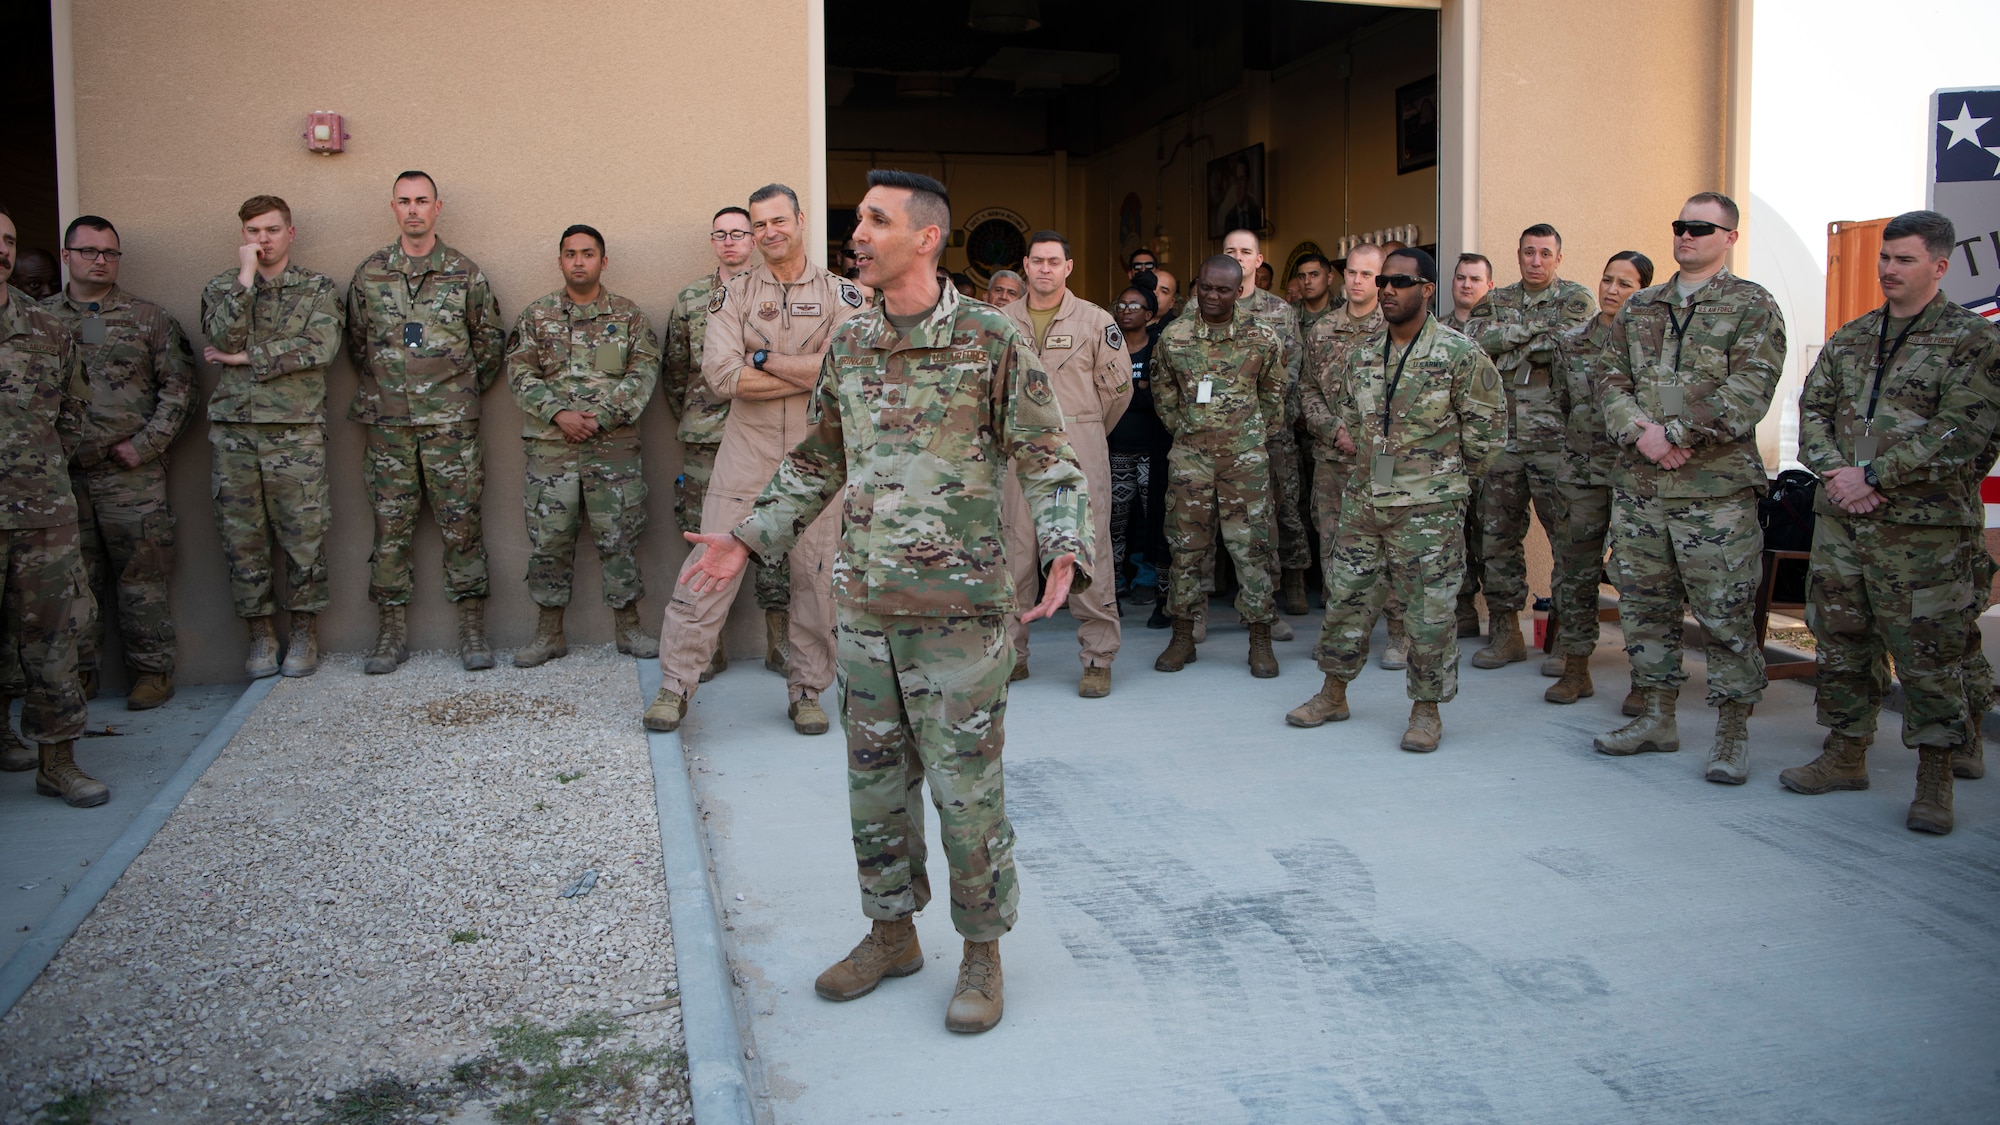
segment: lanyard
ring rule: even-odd
[[[1886,302],[1882,311],[1883,315],[1878,335],[1878,344],[1875,368],[1867,412],[1864,421],[1872,426],[1872,421],[1877,409],[1883,377],[1894,362],[1897,354],[1908,338],[1920,315],[1911,317],[1909,323],[1896,339],[1893,345],[1889,344],[1887,335],[1890,316]]]
[[[1390,433],[1393,400],[1407,360],[1417,341],[1414,337],[1398,360],[1393,375],[1388,379],[1384,402],[1382,429],[1385,437]],[[1384,368],[1387,372],[1391,347],[1391,339],[1385,330],[1384,359]]]
[[[1689,315],[1685,323],[1675,316],[1674,306],[1668,303],[1667,312],[1676,342],[1676,348],[1674,370],[1677,375],[1680,370],[1681,356],[1684,349],[1684,335],[1687,328],[1691,326],[1695,315],[1692,304],[1688,305]]]

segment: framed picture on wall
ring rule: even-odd
[[[1397,173],[1401,175],[1437,165],[1439,140],[1438,89],[1437,75],[1397,88],[1396,100]]]
[[[1220,240],[1233,230],[1242,229],[1263,232],[1269,227],[1266,203],[1265,151],[1260,143],[1210,160],[1206,168],[1207,237]]]

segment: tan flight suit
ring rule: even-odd
[[[1035,349],[1047,371],[1063,413],[1068,439],[1087,480],[1096,558],[1078,561],[1092,577],[1088,587],[1072,592],[1067,606],[1076,620],[1083,667],[1110,667],[1120,647],[1121,637],[1110,529],[1111,481],[1107,436],[1132,400],[1131,363],[1120,331],[1107,311],[1066,291],[1044,339],[1035,341],[1026,299],[1014,301],[1003,309]],[[1007,561],[1020,605],[1034,605],[1042,561],[1036,551],[1033,523],[1018,480],[1011,471],[1005,475],[1002,520]],[[1029,649],[1028,630],[1015,612],[1006,617],[1017,661],[1025,663]]]
[[[759,349],[781,356],[819,353],[838,326],[866,305],[861,287],[808,262],[798,281],[782,284],[764,263],[731,279],[709,299],[701,376],[719,397],[732,401],[700,519],[703,534],[728,534],[741,524],[791,448],[806,435],[809,391],[761,402],[736,397],[739,375]],[[834,675],[832,569],[838,546],[838,506],[830,506],[790,548],[789,699],[816,696],[831,684]],[[660,652],[664,686],[691,700],[723,627],[743,576],[701,595],[677,583],[666,608]]]

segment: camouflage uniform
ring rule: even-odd
[[[597,300],[579,306],[561,289],[530,304],[518,315],[505,360],[509,388],[524,412],[523,437],[526,447],[524,502],[531,551],[526,579],[533,601],[544,609],[569,605],[576,541],[587,520],[600,558],[603,598],[615,610],[634,604],[644,593],[636,549],[645,525],[647,488],[642,471],[637,420],[655,390],[661,365],[657,338],[644,313],[630,300],[601,288]],[[593,416],[599,430],[585,442],[568,443],[553,418],[566,409]]]
[[[1237,306],[1279,341],[1286,381],[1283,397],[1284,419],[1272,419],[1275,428],[1264,445],[1269,467],[1269,553],[1272,579],[1277,580],[1280,569],[1307,569],[1312,565],[1311,545],[1303,516],[1299,454],[1292,426],[1300,419],[1300,382],[1306,353],[1297,310],[1277,295],[1254,287],[1249,295],[1238,299]],[[1198,302],[1189,301],[1177,320],[1200,320]],[[1201,573],[1213,577],[1212,562],[1205,560]]]
[[[1407,691],[1412,701],[1449,702],[1457,692],[1456,598],[1462,580],[1464,507],[1472,478],[1503,449],[1507,434],[1504,396],[1496,370],[1470,339],[1440,326],[1427,314],[1417,337],[1399,356],[1385,325],[1353,345],[1335,415],[1359,451],[1356,474],[1343,494],[1338,537],[1330,553],[1327,608],[1315,654],[1321,671],[1351,683],[1367,659],[1370,628],[1391,586],[1405,606],[1408,643]]]
[[[1150,377],[1157,414],[1175,438],[1168,457],[1170,475],[1165,518],[1172,557],[1168,605],[1175,618],[1199,619],[1206,601],[1201,589],[1201,565],[1217,535],[1236,563],[1239,587],[1235,605],[1245,624],[1269,623],[1274,619],[1267,441],[1272,433],[1285,427],[1286,375],[1281,341],[1239,303],[1231,322],[1214,326],[1198,316],[1176,318],[1156,341]],[[1210,402],[1198,403],[1199,383],[1212,382]]]
[[[202,327],[210,343],[224,353],[249,353],[248,366],[223,366],[208,408],[213,459],[211,494],[230,572],[234,607],[240,618],[264,617],[276,612],[271,537],[285,556],[288,610],[316,614],[330,601],[324,540],[330,519],[325,450],[326,370],[340,347],[344,316],[336,282],[290,264],[275,280],[258,275],[249,289],[239,285],[233,268],[212,278],[202,293]]]
[[[1341,499],[1355,468],[1355,456],[1341,451],[1334,442],[1339,424],[1335,411],[1345,391],[1347,369],[1355,346],[1385,326],[1379,305],[1358,319],[1344,306],[1319,318],[1307,339],[1304,371],[1300,383],[1301,416],[1311,441],[1314,486],[1313,507],[1325,578],[1331,578],[1331,566],[1324,565],[1338,536]]]
[[[1483,500],[1481,482],[1476,478],[1470,481],[1470,491],[1466,505],[1465,536],[1466,571],[1458,599],[1458,616],[1461,621],[1476,624],[1478,618],[1476,597],[1484,587],[1484,562],[1481,527],[1479,516]],[[1455,310],[1437,318],[1442,326],[1471,337],[1470,325],[1487,299],[1483,299],[1467,316],[1460,318]]]
[[[492,290],[476,263],[439,240],[426,258],[411,259],[398,241],[374,253],[357,268],[347,295],[347,343],[359,374],[359,387],[348,417],[366,425],[365,478],[375,516],[369,597],[376,605],[407,606],[412,595],[411,539],[420,505],[427,492],[443,539],[445,585],[451,601],[488,597],[488,574],[482,534],[483,450],[479,430],[480,396],[497,380],[505,347],[505,331]],[[415,343],[405,336],[417,324]]]
[[[1553,540],[1552,602],[1556,616],[1555,651],[1563,655],[1590,655],[1599,639],[1598,593],[1602,580],[1611,513],[1611,475],[1618,458],[1618,448],[1605,431],[1598,386],[1602,351],[1610,338],[1610,327],[1594,317],[1565,331],[1559,339],[1559,356],[1555,366],[1558,410],[1566,420],[1566,450],[1557,488],[1566,517]]]
[[[1574,282],[1558,279],[1539,291],[1529,291],[1522,282],[1497,289],[1471,311],[1468,332],[1499,370],[1507,398],[1509,423],[1506,451],[1487,468],[1481,483],[1481,505],[1478,515],[1481,529],[1484,590],[1490,613],[1497,618],[1521,612],[1529,597],[1524,548],[1531,501],[1553,547],[1562,540],[1565,519],[1559,487],[1564,471],[1567,421],[1557,406],[1554,367],[1561,333],[1596,316],[1596,302],[1588,290]],[[1561,574],[1555,574],[1551,586],[1561,583]]]
[[[736,534],[758,555],[782,552],[838,497],[841,504],[841,552],[833,574],[843,725],[848,739],[850,811],[865,914],[874,919],[900,920],[930,900],[920,787],[929,780],[949,864],[953,924],[969,941],[995,941],[1016,923],[1018,892],[1002,774],[1003,721],[1013,656],[1002,617],[1017,608],[1001,535],[1002,480],[1012,464],[1034,513],[1041,558],[1090,557],[1092,534],[1085,478],[1063,434],[1061,408],[1034,352],[1003,313],[945,286],[930,317],[905,331],[891,327],[879,302],[857,314],[835,334],[814,396],[807,437],[790,452]],[[1074,582],[1088,586],[1089,574],[1078,567]]]
[[[1756,426],[1768,411],[1786,351],[1782,313],[1768,291],[1724,270],[1679,304],[1677,277],[1634,294],[1617,316],[1601,359],[1600,399],[1607,431],[1622,447],[1613,474],[1612,553],[1620,595],[1620,614],[1636,690],[1676,691],[1687,678],[1680,661],[1683,605],[1688,606],[1707,631],[1708,702],[1756,703],[1766,683],[1763,655],[1754,635],[1754,600],[1761,573],[1762,534],[1755,502],[1769,484],[1755,441]],[[1664,426],[1668,440],[1692,455],[1678,470],[1661,469],[1636,450],[1643,418]]]
[[[87,710],[77,666],[78,640],[94,610],[79,550],[76,505],[67,465],[83,431],[90,392],[68,330],[60,320],[37,307],[26,293],[8,286],[0,310],[0,614],[9,625],[9,665],[18,657],[25,696],[21,732],[28,742],[46,746],[76,740],[84,731]]]
[[[139,671],[171,676],[175,668],[175,627],[169,603],[169,585],[174,566],[175,518],[166,496],[167,449],[186,421],[194,389],[193,349],[177,321],[161,307],[115,287],[97,302],[77,303],[64,291],[41,306],[69,329],[93,397],[71,470],[78,501],[78,533],[93,594],[108,587],[115,589],[118,625],[127,663]],[[92,672],[99,666],[101,621],[94,617],[79,642],[79,668]],[[110,451],[128,438],[141,463],[128,470]],[[99,327],[84,328],[92,318],[102,323]]]
[[[680,533],[699,532],[702,512],[731,403],[717,395],[701,376],[703,339],[705,335],[708,303],[721,282],[719,269],[681,290],[668,317],[664,334],[661,392],[679,420],[677,434],[683,449],[683,466],[675,497],[675,522]],[[790,602],[790,575],[785,557],[770,565],[758,566],[754,582],[756,603],[767,612],[786,612]]]
[[[1830,338],[1805,382],[1800,401],[1800,460],[1821,476],[1848,465],[1873,468],[1886,503],[1866,514],[1847,514],[1822,489],[1816,502],[1807,617],[1815,637],[1818,667],[1818,722],[1841,734],[1865,738],[1874,733],[1880,701],[1877,669],[1886,653],[1908,697],[1902,733],[1905,746],[1952,747],[1981,737],[1969,711],[1963,664],[1991,575],[1983,539],[1984,515],[1975,472],[2000,420],[2000,331],[1940,293],[1910,322],[1884,324],[1886,305],[1852,320]],[[1878,447],[1870,460],[1857,447],[1876,392],[1871,437]]]

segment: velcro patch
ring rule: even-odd
[[[1725,304],[1706,304],[1696,306],[1694,311],[1698,314],[1728,314],[1737,311],[1733,306]]]
[[[1054,398],[1052,387],[1045,371],[1037,367],[1028,372],[1024,388],[1024,392],[1031,401],[1042,406],[1053,404]]]
[[[1941,334],[1913,335],[1909,341],[1912,345],[1921,346],[1951,346],[1958,342],[1956,337]]]
[[[727,292],[726,288],[718,286],[714,291],[707,306],[707,311],[713,313],[722,309],[725,303]]]
[[[850,282],[843,280],[840,284],[840,295],[842,300],[852,307],[859,308],[863,302],[863,298],[860,289]]]
[[[1105,342],[1113,348],[1124,348],[1124,338],[1120,329],[1114,324],[1107,324],[1104,330]]]
[[[793,302],[790,307],[791,315],[806,317],[818,317],[822,315],[822,308],[819,302]]]
[[[1074,345],[1073,336],[1067,334],[1048,336],[1045,347],[1049,349],[1071,349]]]

